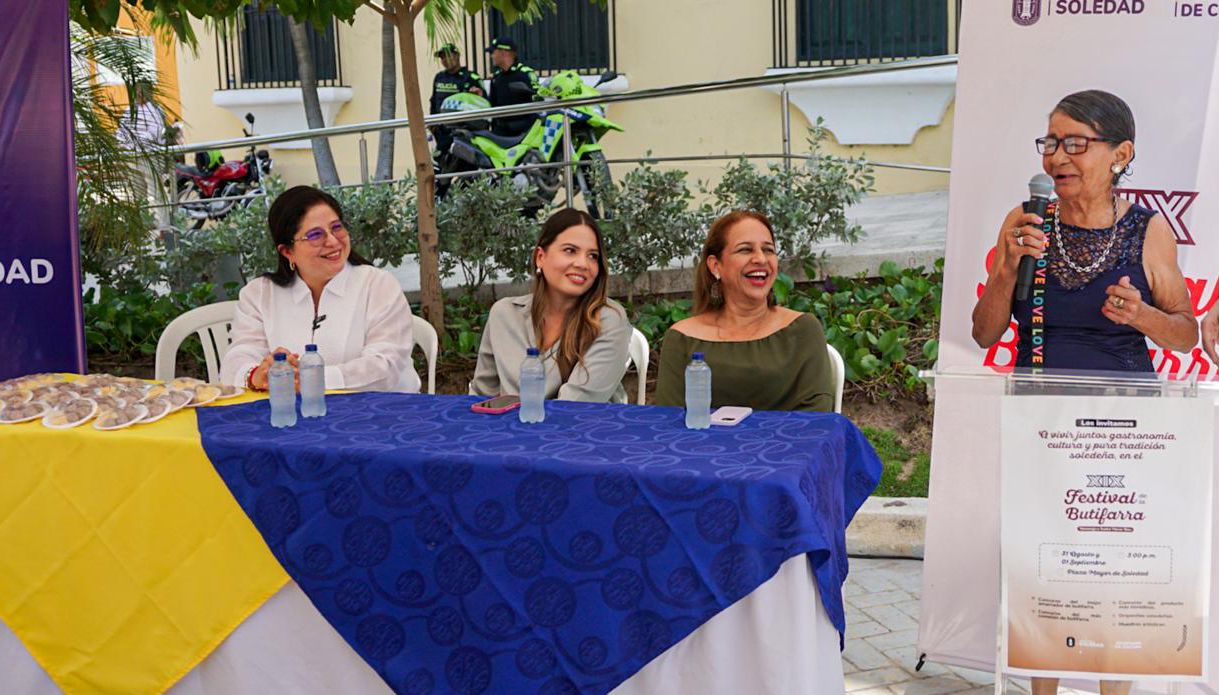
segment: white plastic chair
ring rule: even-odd
[[[637,405],[644,405],[645,403],[647,373],[650,360],[650,346],[644,334],[637,329],[632,327],[632,333],[628,349],[627,368],[633,363],[638,373],[638,391],[636,401]]]
[[[413,316],[413,342],[423,351],[427,365],[427,394],[435,394],[435,387],[436,365],[439,341],[438,336],[433,326],[426,320],[419,316]]]
[[[831,365],[831,374],[834,385],[834,413],[842,413],[842,404],[845,381],[845,366],[844,361],[839,352],[831,345],[827,344],[827,349]]]
[[[154,378],[161,381],[170,381],[175,377],[176,355],[181,343],[192,333],[198,334],[203,346],[209,382],[218,383],[220,374],[220,364],[230,345],[229,329],[235,315],[238,301],[224,301],[190,310],[171,321],[160,336],[155,355]]]

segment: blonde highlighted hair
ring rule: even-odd
[[[608,271],[606,263],[602,235],[595,221],[588,213],[568,207],[551,215],[543,224],[533,255],[535,265],[537,249],[548,249],[561,233],[572,227],[584,225],[591,229],[596,239],[598,252],[597,257],[598,272],[591,287],[583,293],[564,320],[555,355],[556,363],[563,381],[567,381],[576,365],[581,363],[585,354],[600,333],[600,312],[607,304]],[[535,333],[540,342],[543,334],[543,325],[548,305],[548,285],[544,275],[535,268],[532,290],[531,317]]]

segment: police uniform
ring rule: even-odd
[[[437,73],[433,82],[433,90],[431,98],[430,113],[435,114],[440,112],[441,105],[446,98],[458,93],[469,92],[476,88],[481,89],[481,79],[479,75],[465,67],[461,67],[455,74],[443,70]]]
[[[475,89],[482,90],[481,77],[463,65],[457,72],[451,73],[446,70],[442,70],[435,75],[433,82],[433,90],[430,103],[430,113],[435,114],[440,112],[441,105],[448,97],[458,93],[470,92]],[[440,57],[446,53],[460,54],[457,48],[453,43],[446,43],[435,52],[435,57]]]
[[[507,70],[495,69],[491,78],[489,100],[493,107],[521,104],[533,103],[535,95],[540,85],[536,71],[518,60]],[[518,116],[496,118],[493,122],[492,129],[495,134],[513,136],[527,132],[538,117],[535,113]],[[498,48],[516,52],[516,45],[512,40],[498,39],[486,50],[490,52]],[[525,84],[529,89],[529,93],[515,94],[510,88],[511,83]]]
[[[453,95],[482,89],[481,76],[463,66],[453,74],[443,69],[435,75],[430,103],[430,114],[440,113],[443,102]],[[450,126],[437,126],[432,129],[438,152],[445,153],[450,147],[453,135]],[[459,54],[457,47],[451,43],[446,43],[434,54],[437,58],[448,52]]]

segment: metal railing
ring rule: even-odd
[[[780,68],[843,65],[898,60],[956,52],[961,0],[772,0],[773,67]],[[949,17],[950,2],[954,3],[955,17]]]
[[[583,74],[597,74],[616,69],[616,1],[608,0],[605,9],[587,0],[558,0],[556,12],[548,12],[532,23],[519,22],[509,25],[498,11],[492,9],[467,18],[464,45],[468,63],[481,67],[481,75],[489,77],[492,73],[492,66],[484,50],[494,38],[509,37],[520,46],[519,59],[543,75],[570,69]]]
[[[515,105],[479,110],[475,117],[480,120],[500,116],[535,114],[560,108],[564,110],[587,105],[601,105],[769,86],[781,86],[783,103],[783,152],[770,154],[752,153],[723,155],[650,156],[607,160],[607,164],[737,160],[742,158],[777,160],[787,165],[794,161],[809,161],[809,156],[792,154],[786,85],[829,79],[955,65],[958,56],[949,55],[904,61],[829,68],[814,71],[698,83],[568,100]],[[184,154],[198,151],[239,147],[243,148],[318,137],[359,135],[361,177],[362,185],[370,183],[367,134],[384,130],[400,129],[409,126],[408,119],[402,118],[336,126],[326,128],[182,145],[168,148],[167,154]],[[567,201],[574,199],[573,169],[581,163],[574,161],[569,138],[561,161],[437,175],[438,180],[503,172],[555,168],[564,169]],[[930,165],[869,160],[869,164],[875,167],[943,174],[949,173],[949,168]],[[471,120],[471,112],[428,115],[424,118],[427,125],[453,125]],[[571,131],[564,113],[564,132]],[[229,199],[208,199],[213,203]],[[168,204],[153,207],[175,206],[176,202]],[[377,181],[379,185],[396,181]]]
[[[290,33],[289,20],[272,7],[261,8],[254,3],[246,8],[239,22],[230,22],[215,32],[217,56],[217,90],[290,87],[299,86],[297,61]],[[342,84],[339,35],[333,20],[323,32],[318,32],[310,23],[307,27],[319,86],[337,86]]]
[[[561,101],[562,108],[623,103],[669,97],[689,96],[744,89],[787,85],[853,76],[877,74],[956,65],[957,55],[934,57],[884,63],[835,67],[813,71],[769,75],[638,90]],[[220,140],[181,145],[169,148],[169,154],[183,154],[214,149],[240,148],[321,137],[360,135],[408,127],[409,119],[399,118],[249,137]],[[485,109],[477,112],[478,119],[539,113],[557,108],[561,102],[537,102]],[[424,124],[431,125],[457,124],[471,119],[471,112],[427,115]]]

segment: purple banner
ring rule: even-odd
[[[0,137],[0,379],[44,371],[84,372],[85,364],[76,203],[75,159],[73,150],[67,0],[0,0]]]

